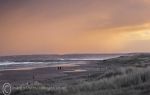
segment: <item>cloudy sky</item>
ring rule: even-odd
[[[58,53],[56,54],[77,53],[111,53],[134,52],[150,52],[150,0],[0,0],[0,55],[23,54],[51,54]]]

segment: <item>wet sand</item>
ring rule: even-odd
[[[90,72],[96,71],[97,66],[98,65],[93,62],[83,62],[83,64],[81,64],[77,62],[78,63],[66,64],[59,64],[46,66],[36,67],[32,66],[34,67],[22,68],[20,68],[8,70],[0,71],[0,80],[3,82],[9,82],[14,85],[17,85],[33,81],[44,81],[54,79],[60,77],[64,77],[69,76],[67,77],[74,75],[72,76],[76,75],[74,76],[86,75]],[[58,69],[58,67],[61,67],[61,69]]]

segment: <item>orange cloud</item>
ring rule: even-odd
[[[46,53],[97,53],[120,52],[127,52],[131,45],[135,51],[150,51],[150,50],[145,47],[146,44],[141,44],[144,39],[146,43],[150,38],[149,32],[150,28],[150,11],[149,13],[150,8],[150,4],[148,0],[118,0],[114,1],[106,0],[95,0],[95,3],[91,0],[67,0],[69,1],[64,0],[56,1],[47,0],[43,1],[39,0],[36,2],[32,1],[20,1],[18,2],[14,1],[4,2],[0,3],[0,54],[23,54]],[[143,47],[143,49],[136,48],[140,45],[140,43]],[[132,46],[130,43],[134,43],[135,46]],[[139,44],[138,41],[141,41]]]

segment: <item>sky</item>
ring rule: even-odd
[[[57,54],[80,53],[118,53],[141,52],[150,52],[150,0],[0,0],[0,55],[33,54]]]

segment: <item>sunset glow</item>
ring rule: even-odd
[[[149,52],[150,50],[150,4],[149,0],[1,0],[0,3],[0,55],[23,54],[52,54],[81,53],[111,53],[134,52]]]

